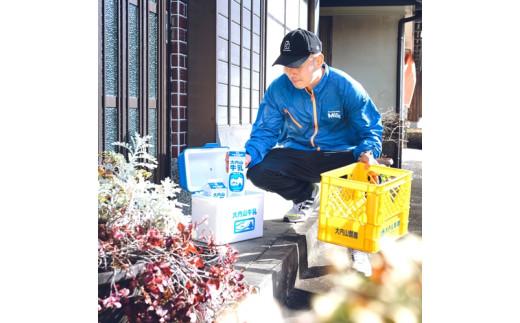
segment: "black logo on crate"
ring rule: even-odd
[[[391,231],[392,231],[400,226],[400,220],[399,220],[395,222],[386,227],[381,230],[381,235],[383,235]]]
[[[353,231],[351,230],[347,230],[340,228],[334,228],[336,229],[335,233],[341,235],[356,239],[358,239],[358,232]]]

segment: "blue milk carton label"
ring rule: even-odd
[[[246,152],[243,150],[230,150],[229,153],[229,169],[228,184],[228,188],[230,195],[243,195],[244,191],[246,177],[245,174],[245,160]]]
[[[255,229],[255,218],[248,218],[246,219],[238,220],[234,222],[234,233],[241,233],[245,232],[252,231]]]
[[[234,172],[229,174],[229,190],[232,192],[242,192],[244,188],[244,175],[238,172]]]
[[[234,234],[241,233],[255,230],[255,218],[254,218],[257,214],[257,208],[249,208],[251,209],[246,209],[233,212],[233,217],[232,215],[234,226]]]
[[[227,195],[227,189],[225,185],[221,179],[210,179],[204,188],[204,191],[205,195],[214,198],[225,198]]]

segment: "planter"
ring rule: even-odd
[[[98,273],[98,296],[107,295],[110,291],[110,286],[113,279],[115,283],[124,284],[135,276],[143,272],[145,267],[145,263],[139,263],[131,266],[129,270],[118,270],[107,272],[102,272]],[[128,321],[126,318],[122,309],[110,309],[112,310],[107,310],[102,313],[98,315],[98,319],[99,323],[127,323]]]
[[[129,270],[118,270],[107,272],[102,272],[98,273],[98,288],[103,285],[107,285],[109,286],[113,279],[115,283],[123,281],[128,280],[143,272],[145,265],[144,263],[137,263],[139,264],[132,265]]]
[[[98,315],[98,323],[128,323],[128,321],[122,309],[110,309],[112,310],[107,310],[103,312],[104,313]]]

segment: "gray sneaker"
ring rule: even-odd
[[[320,204],[319,187],[317,184],[313,184],[314,187],[311,196],[311,198],[302,202],[293,204],[293,206],[285,215],[283,219],[284,222],[293,222],[291,223],[301,222],[305,221],[311,214],[318,209]]]

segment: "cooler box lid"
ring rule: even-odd
[[[178,166],[180,186],[185,190],[193,193],[194,192],[201,191],[207,183],[208,179],[218,178],[222,179],[225,184],[227,180],[227,175],[225,161],[225,157],[228,147],[222,147],[218,144],[214,143],[209,143],[201,147],[185,149],[178,157]]]

